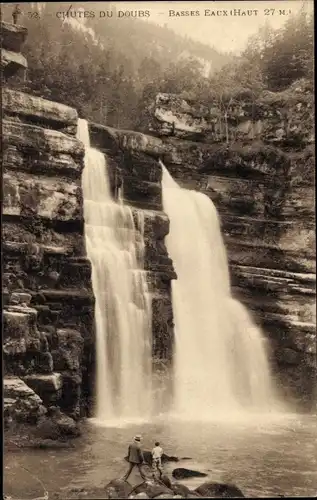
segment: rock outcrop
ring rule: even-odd
[[[91,269],[85,253],[81,183],[81,174],[83,167],[84,148],[82,143],[76,139],[78,117],[77,111],[67,106],[36,97],[8,88],[2,88],[3,202],[3,267],[4,339],[3,347],[5,376],[17,375],[38,396],[45,407],[58,406],[71,417],[78,418],[91,404],[94,367],[94,335],[93,318],[94,300],[91,288]],[[18,52],[26,34],[25,28],[2,23],[2,42],[5,49]]]
[[[315,256],[314,165],[314,122],[313,90],[309,82],[302,79],[283,92],[278,93],[266,92],[254,103],[251,96],[245,96],[230,106],[225,118],[217,101],[208,107],[176,95],[159,94],[150,111],[152,117],[148,126],[149,131],[154,134],[151,153],[160,157],[170,172],[181,186],[201,191],[211,198],[219,211],[230,264],[233,295],[245,303],[270,340],[271,359],[282,382],[288,399],[302,399],[310,408],[316,393],[316,367]]]
[[[4,424],[5,428],[9,428],[13,421],[14,422],[28,424],[36,424],[41,417],[46,414],[47,411],[40,397],[22,380],[18,377],[14,376],[6,376],[3,381],[3,387],[4,395],[3,393]]]
[[[184,468],[177,468],[173,470],[172,474],[174,478],[178,480],[183,479],[194,477],[206,477],[207,475],[206,473],[202,473],[202,472]]]
[[[25,70],[27,67],[27,62],[25,58],[21,53],[21,48],[27,36],[27,31],[24,27],[4,22],[1,22],[1,76],[6,79],[11,77],[21,70]]]
[[[232,484],[220,483],[218,482],[210,481],[204,483],[195,489],[195,493],[196,492],[202,496],[209,498],[241,498],[245,496],[240,489],[236,486]]]
[[[121,480],[113,480],[104,487],[105,496],[101,493],[100,498],[141,498],[146,499],[153,498],[157,499],[162,498],[234,498],[240,498],[244,497],[242,491],[236,486],[232,484],[223,483],[212,481],[205,482],[198,487],[193,492],[187,487],[179,483],[173,483],[170,481],[167,487],[161,480],[153,479],[147,479],[133,488],[129,483]]]
[[[94,300],[91,289],[90,265],[85,256],[81,184],[84,151],[83,146],[76,138],[77,112],[71,108],[3,88],[3,230],[4,264],[3,270],[5,337],[4,351],[6,372],[18,374],[48,402],[60,404],[63,409],[74,416],[79,416],[82,378],[83,352],[91,351],[93,344],[93,308]]]

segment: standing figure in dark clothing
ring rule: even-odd
[[[134,439],[133,443],[129,445],[128,452],[128,456],[129,468],[127,472],[122,479],[126,482],[134,467],[137,466],[141,477],[144,481],[146,478],[143,473],[141,466],[145,463],[143,453],[141,447],[141,436],[137,435]]]
[[[12,23],[16,25],[18,20],[18,16],[21,15],[22,11],[20,9],[18,4],[16,4],[12,14],[13,21],[14,22]]]

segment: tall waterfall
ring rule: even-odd
[[[180,188],[162,164],[163,172],[162,184],[164,209],[170,220],[170,230],[166,240],[168,251],[173,260],[178,279],[172,282],[172,294],[175,328],[175,414],[192,419],[208,418],[220,415],[235,416],[243,410],[270,411],[275,400],[263,337],[260,331],[253,323],[245,307],[231,296],[229,273],[226,252],[221,234],[219,220],[215,206],[207,196],[195,191]]]
[[[132,211],[131,207],[123,204],[122,200],[115,201],[111,194],[105,156],[97,150],[90,147],[88,125],[85,120],[79,120],[77,137],[85,144],[85,162],[82,178],[82,185],[84,201],[85,236],[87,255],[92,265],[92,282],[95,299],[96,351],[97,372],[96,377],[96,418],[102,421],[113,421],[145,418],[151,413],[151,352],[152,348],[151,331],[151,301],[143,268],[144,246],[143,230],[145,225],[140,211]]]

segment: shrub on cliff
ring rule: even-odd
[[[231,99],[239,100],[247,97],[251,100],[256,100],[263,90],[278,91],[285,90],[297,80],[303,79],[313,82],[313,37],[314,31],[313,14],[302,9],[298,14],[290,16],[281,29],[274,29],[268,24],[261,28],[258,33],[250,38],[246,48],[239,58],[225,66],[210,79],[210,85],[205,99],[209,100],[216,97],[222,102],[227,103]]]

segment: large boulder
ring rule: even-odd
[[[52,339],[52,355],[54,363],[54,369],[60,373],[62,378],[62,392],[61,399],[59,403],[62,409],[65,408],[72,417],[78,418],[80,411],[80,402],[82,378],[82,358],[84,342],[80,332],[74,329],[66,328],[61,329],[57,329]]]
[[[160,482],[164,484],[167,488],[172,489],[172,485],[171,481],[167,475],[165,474],[160,478]]]
[[[132,486],[126,481],[119,479],[115,479],[109,482],[105,487],[105,491],[108,496],[108,498],[128,498],[132,491]],[[119,495],[117,496],[112,496],[114,495]]]
[[[174,495],[179,495],[187,498],[190,493],[190,489],[186,486],[182,484],[178,483],[175,483],[171,485],[171,488],[174,493]]]
[[[62,383],[62,378],[60,373],[53,372],[48,374],[40,374],[38,373],[24,376],[23,379],[27,385],[33,389],[41,397],[45,404],[49,405],[54,402],[58,401],[61,395]]]
[[[200,140],[213,128],[209,121],[210,115],[208,107],[197,103],[189,103],[179,95],[172,94],[161,93],[157,95],[155,103],[153,107],[153,118],[148,126],[150,132],[158,136],[172,136],[183,139],[193,139]]]
[[[50,439],[54,440],[72,438],[78,437],[81,433],[80,429],[77,423],[70,417],[62,413],[58,407],[50,407],[48,410],[47,416],[39,420],[37,427],[37,436],[43,439]]]
[[[195,489],[195,493],[196,492],[202,496],[214,498],[241,498],[245,496],[240,489],[236,486],[232,484],[221,483],[219,482],[210,481],[204,483]]]
[[[197,471],[189,469],[183,468],[177,468],[173,470],[172,474],[175,479],[184,479],[194,477],[206,477],[207,475],[208,474]]]
[[[74,371],[78,371],[80,367],[80,362],[82,353],[83,343],[84,341],[81,335],[77,330],[64,328],[65,329],[56,329],[56,339],[54,339],[57,343],[53,346],[52,353],[55,368],[60,372],[67,370]]]
[[[173,495],[173,491],[165,486],[163,483],[159,483],[152,480],[146,480],[141,484],[134,489],[134,492],[137,494],[143,492],[145,492],[149,497],[150,498],[154,498],[160,496],[158,495],[166,494],[170,495],[170,499]]]
[[[47,412],[40,397],[18,377],[12,376],[6,376],[3,381],[4,411],[4,420],[7,427],[13,421],[34,424]]]

